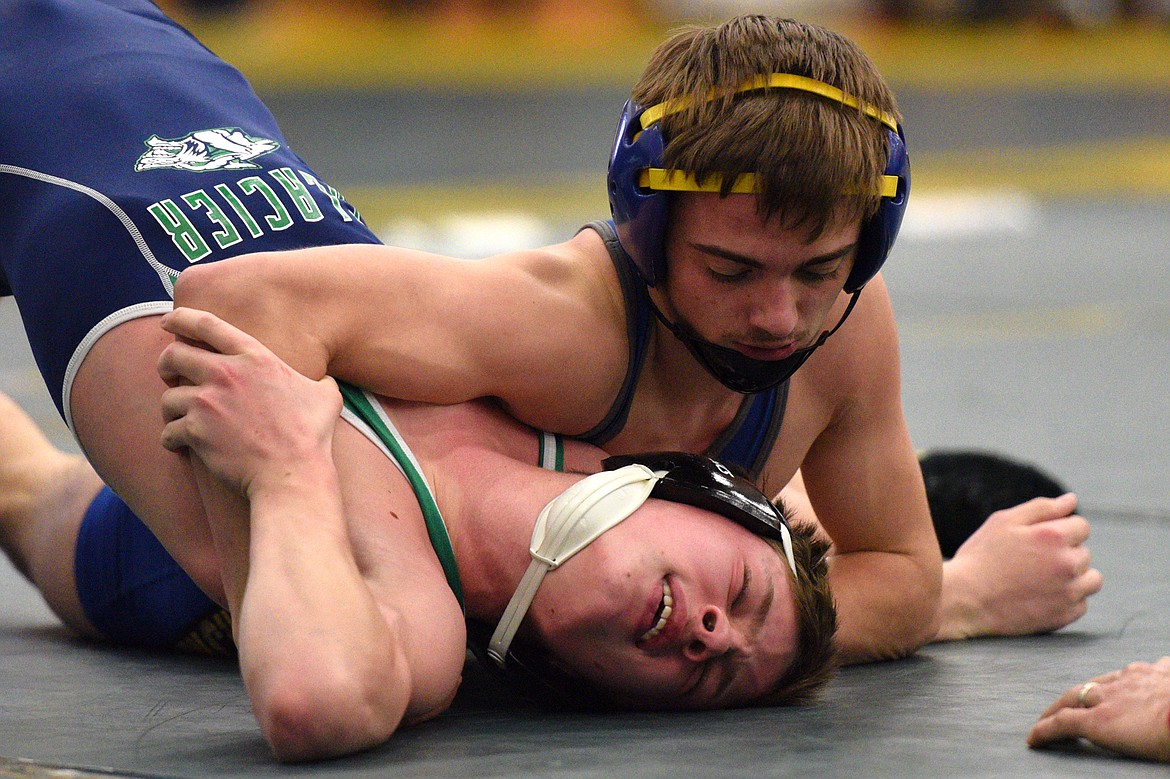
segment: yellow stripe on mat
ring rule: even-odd
[[[628,86],[636,79],[654,47],[666,37],[674,23],[596,17],[586,29],[538,22],[525,15],[512,19],[487,17],[472,24],[457,25],[441,19],[396,19],[374,14],[332,9],[328,4],[260,3],[252,12],[215,21],[180,17],[212,50],[242,70],[256,84],[265,87],[306,87],[442,86],[507,90],[564,85],[606,84]],[[1122,23],[1090,29],[1075,29],[1029,23],[969,26],[940,24],[920,25],[879,24],[865,14],[822,19],[812,18],[853,38],[873,59],[895,90],[911,87],[1024,89],[1034,87],[1130,87],[1164,91],[1170,80],[1170,32],[1160,26]]]

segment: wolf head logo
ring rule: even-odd
[[[135,172],[158,169],[172,169],[199,172],[222,170],[254,169],[260,166],[248,161],[276,150],[281,147],[277,141],[249,136],[238,128],[217,128],[198,131],[177,139],[166,139],[153,135],[145,140],[148,150],[136,161]]]

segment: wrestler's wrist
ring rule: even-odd
[[[294,499],[323,494],[339,493],[339,483],[337,473],[331,458],[319,457],[269,463],[250,478],[244,486],[245,495],[251,500]]]
[[[942,591],[939,603],[939,627],[935,640],[940,641],[962,640],[984,635],[987,629],[985,623],[986,609],[977,596],[976,590],[964,575],[966,571],[961,564],[952,559],[944,562]]]

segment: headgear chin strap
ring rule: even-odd
[[[537,518],[530,545],[531,561],[490,640],[488,656],[503,669],[509,648],[546,573],[562,564],[602,534],[628,517],[646,501],[660,476],[644,466],[634,464],[612,471],[605,471],[588,476],[570,487],[546,506]]]
[[[814,352],[834,333],[841,327],[853,309],[861,290],[852,292],[847,308],[836,325],[830,330],[823,332],[813,344],[798,350],[788,357],[780,360],[768,361],[751,358],[733,349],[721,346],[704,339],[685,321],[671,322],[647,295],[650,306],[659,321],[686,346],[688,350],[705,369],[725,386],[734,391],[746,394],[758,393],[778,385],[792,376]]]

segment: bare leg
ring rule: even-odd
[[[99,339],[83,362],[73,385],[71,403],[75,432],[90,463],[103,479],[150,529],[167,550],[202,589],[215,600],[224,600],[219,564],[188,457],[165,450],[160,442],[163,425],[160,398],[166,387],[157,372],[157,361],[162,349],[174,339],[158,325],[158,317],[151,316],[122,323]]]
[[[74,574],[74,554],[79,528],[89,506],[102,486],[102,482],[83,458],[69,455],[56,449],[44,436],[34,422],[7,396],[0,394],[0,545],[21,573],[37,587],[49,606],[67,626],[85,635],[97,635],[84,616],[77,595]]]

